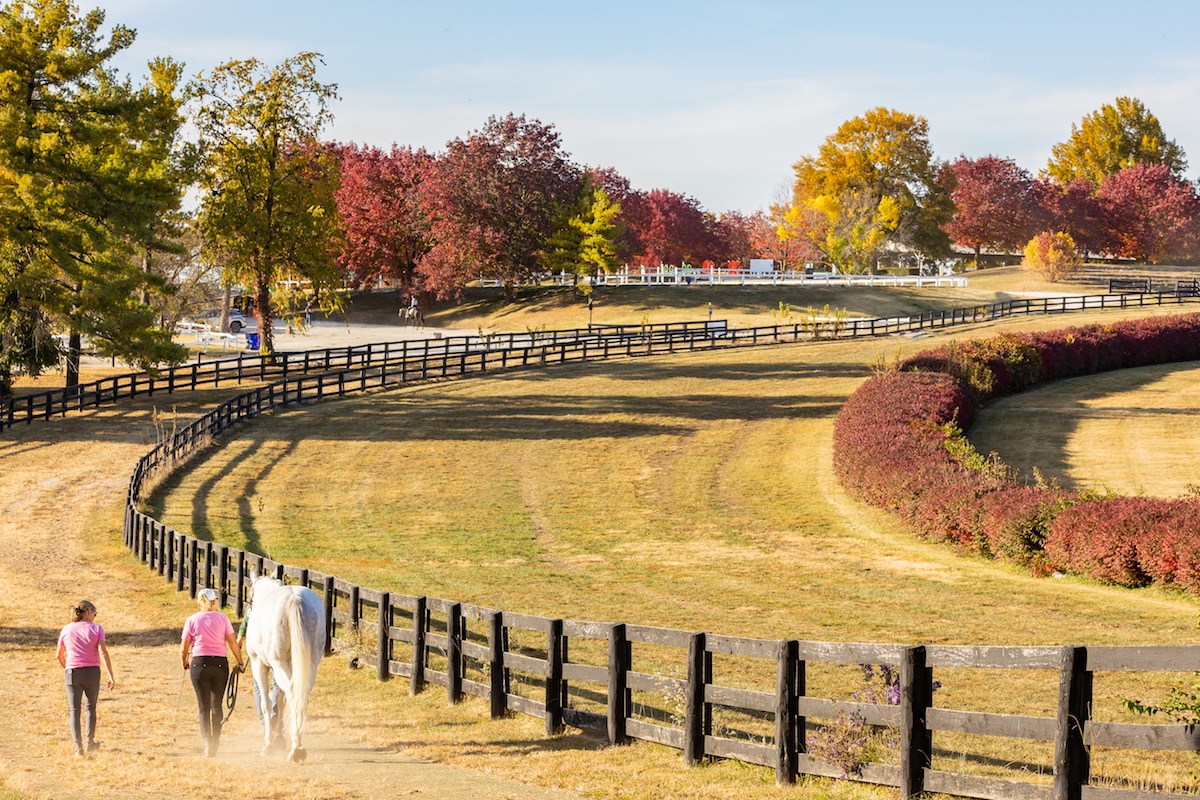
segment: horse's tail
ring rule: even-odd
[[[291,709],[293,730],[297,735],[304,724],[310,692],[315,682],[318,655],[314,656],[317,645],[313,640],[313,632],[305,619],[303,597],[293,593],[288,599],[287,608],[288,624],[290,637],[292,694],[287,698]]]

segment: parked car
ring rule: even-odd
[[[252,317],[248,317],[235,308],[231,308],[228,313],[228,333],[238,334],[244,330],[256,330],[256,322]],[[208,308],[201,311],[192,317],[192,321],[209,325],[214,330],[219,330],[221,319],[221,308]]]

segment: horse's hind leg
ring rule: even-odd
[[[290,761],[297,763],[303,763],[307,755],[307,751],[303,746],[301,740],[301,733],[300,729],[302,721],[298,723],[293,715],[291,735],[292,746],[288,757]]]

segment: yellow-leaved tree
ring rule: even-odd
[[[786,218],[786,228],[804,236],[820,250],[829,263],[846,272],[875,271],[882,252],[892,244],[934,259],[949,252],[949,240],[940,226],[949,219],[952,208],[928,139],[928,123],[924,118],[880,107],[842,124],[835,133],[826,138],[817,155],[804,157],[793,166],[796,175],[792,203]]]
[[[1082,264],[1082,259],[1072,237],[1064,232],[1043,232],[1032,239],[1025,247],[1023,266],[1050,281],[1058,281]]]

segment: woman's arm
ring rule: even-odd
[[[238,668],[242,668],[244,664],[244,657],[241,651],[238,640],[232,633],[227,633],[225,638],[227,643],[237,662]]]
[[[57,653],[57,659],[62,667],[66,668],[66,650],[65,643],[60,640],[58,644]]]
[[[190,666],[190,659],[191,641],[187,639],[184,639],[181,644],[181,651],[180,651],[183,669],[188,670]]]
[[[106,645],[104,641],[100,641],[98,644],[100,652],[106,665],[108,677],[107,686],[110,691],[114,689],[116,684],[110,657]]]

